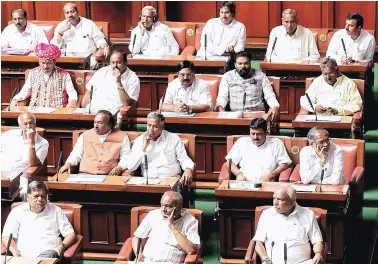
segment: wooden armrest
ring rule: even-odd
[[[356,184],[358,184],[364,173],[364,168],[362,167],[356,167],[353,172],[350,179],[350,182],[352,182]]]
[[[293,170],[289,179],[290,182],[296,182],[301,180],[300,177],[300,166],[298,165],[296,165]]]
[[[257,242],[253,240],[251,240],[248,246],[247,251],[245,257],[245,264],[247,264],[256,263],[256,259],[257,255],[256,256],[256,251],[254,251],[252,257],[251,256],[251,253],[253,245]],[[250,260],[250,256],[251,258],[251,262]]]
[[[201,240],[201,244],[198,249],[196,254],[188,255],[186,255],[186,257],[184,261],[184,264],[193,264],[197,263],[199,256],[201,256],[202,248],[203,244],[202,246],[202,242]]]
[[[76,107],[79,108],[81,107],[81,103],[84,96],[85,95],[78,95],[78,99],[77,102]]]
[[[196,51],[195,47],[193,46],[186,46],[183,50],[180,55],[191,56],[195,55]]]
[[[279,178],[279,182],[289,182],[290,176],[293,169],[294,168],[290,167],[286,169],[280,173]]]
[[[95,53],[94,55],[97,61],[101,61],[105,59],[105,55],[104,54],[103,49],[98,49]]]
[[[47,176],[46,176],[44,171],[43,173],[44,168],[46,168],[44,163],[44,165],[41,165],[29,167],[25,170],[24,175],[26,178],[32,181],[33,180],[39,180],[43,181],[47,180]]]
[[[298,114],[301,115],[308,115],[309,113],[309,111],[307,109],[303,108],[301,108]]]
[[[135,256],[132,247],[132,237],[131,237],[127,239],[123,245],[117,257],[117,260],[122,261],[131,260],[135,258]]]
[[[5,255],[6,250],[6,246],[1,242],[1,255]]]
[[[64,253],[64,258],[71,261],[72,260],[73,260],[77,252],[80,251],[81,248],[83,243],[83,237],[80,235],[76,235],[76,242],[67,249]]]
[[[227,162],[225,162],[222,166],[221,171],[218,178],[218,182],[221,184],[223,180],[229,180],[228,169]]]
[[[362,112],[355,112],[353,115],[353,123],[360,124],[362,119]]]

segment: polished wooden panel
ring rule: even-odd
[[[4,73],[5,74],[1,74],[1,103],[2,107],[5,107],[9,105],[10,98],[13,91],[16,88],[18,92],[21,89],[25,82],[25,78],[22,74],[21,76],[17,75],[8,74]]]
[[[288,8],[296,10],[298,15],[299,20],[299,24],[305,27],[310,28],[320,28],[321,26],[321,2],[319,1],[282,1],[282,10],[288,9]]]
[[[246,27],[246,37],[257,37],[257,38],[269,36],[270,31],[269,26],[269,5],[268,1],[256,1],[251,2],[247,1],[235,1],[236,7],[236,14],[235,19],[243,23]],[[251,10],[253,10],[253,15],[251,15]]]
[[[116,244],[118,245],[122,245],[127,238],[128,238],[127,235],[130,234],[130,212],[120,210],[116,210],[112,212],[114,216],[114,222],[113,220],[114,226],[114,233],[115,237],[114,239]]]
[[[12,10],[18,8],[22,8],[22,3],[25,3],[22,1],[1,1],[1,32],[8,24],[8,22],[11,18],[11,14]],[[29,17],[31,16],[28,13]]]
[[[198,22],[205,22],[210,19],[219,16],[219,14],[216,1],[171,1],[173,2],[168,1],[166,4],[167,21],[175,21]]]
[[[65,19],[63,9],[64,5],[68,2],[64,1],[34,1],[35,15],[35,20],[51,20],[49,21],[63,20]],[[85,1],[71,1],[74,3],[78,6],[79,15],[85,17],[86,17],[87,13],[86,15]]]
[[[282,6],[282,2],[280,1],[269,1],[268,4],[269,8],[268,12],[269,12],[268,18],[269,16],[269,31],[270,31],[275,27],[281,25]],[[269,37],[269,36],[270,35],[266,36]]]

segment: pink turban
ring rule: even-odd
[[[38,59],[43,58],[56,60],[56,59],[60,58],[61,54],[61,52],[59,48],[55,45],[51,44],[39,43],[35,48],[35,53]]]

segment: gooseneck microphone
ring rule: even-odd
[[[89,104],[88,113],[91,114],[91,103],[93,95],[94,88],[93,85],[91,86],[90,99]]]
[[[341,38],[341,40],[343,48],[346,58],[347,61],[348,59],[347,53],[345,45],[343,38]]]
[[[148,180],[148,165],[147,156],[145,153],[144,158],[144,164],[146,179],[146,185],[149,185]]]
[[[232,163],[232,159],[228,159],[228,181],[227,188],[230,189],[230,182],[232,173],[231,169]]]
[[[317,121],[317,114],[314,107],[308,94],[306,92],[305,94],[307,99],[309,103],[311,108],[313,111],[315,115],[315,121]]]
[[[242,111],[244,112],[246,100],[246,96],[247,96],[246,92],[244,92],[243,99],[243,106]]]
[[[13,98],[15,95],[17,91],[17,88],[14,88],[11,95],[9,103],[8,111],[11,111],[10,107],[11,109],[11,103],[13,99]]]
[[[322,183],[324,176],[324,171],[325,171],[324,167],[322,167],[320,181],[320,187],[319,191],[322,192]]]
[[[248,259],[249,264],[253,263],[252,262],[253,255],[256,247],[257,242],[255,241],[253,241],[252,249],[250,255]]]
[[[273,43],[272,48],[270,55],[269,62],[271,62],[272,55],[276,45],[277,39],[277,37],[275,37],[275,39]]]
[[[133,52],[136,40],[137,35],[135,34],[134,33],[133,43],[131,52],[130,56],[131,54],[131,59],[133,56]]]
[[[206,52],[207,50],[207,34],[205,34],[204,37],[204,41],[205,55],[205,60],[207,60]]]
[[[62,164],[63,156],[63,151],[61,151],[59,157],[58,162],[57,166],[58,164],[57,171],[57,175],[56,180],[58,183],[59,179],[59,172],[61,168]]]
[[[137,248],[136,257],[134,263],[137,264],[138,263],[138,259],[140,248],[141,242],[141,238],[138,238]]]
[[[10,233],[7,244],[4,258],[4,263],[6,264],[7,260],[6,262],[6,258],[8,254],[12,239],[13,238],[13,234],[11,233]]]
[[[163,93],[163,95],[161,99],[161,101],[159,107],[159,112],[160,114],[162,110],[162,106],[164,103],[165,98],[166,94],[167,88],[166,88]]]
[[[273,264],[273,248],[275,244],[275,243],[273,240],[271,243],[271,254],[270,255],[271,259],[271,263]]]
[[[284,243],[284,263],[287,264],[287,245],[288,244]]]

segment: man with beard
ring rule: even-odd
[[[110,110],[111,109],[115,109],[119,110],[122,106],[130,106],[138,101],[140,90],[140,81],[137,75],[127,67],[127,54],[122,50],[116,49],[111,53],[110,60],[110,65],[102,68],[96,71],[90,80],[86,85],[87,90],[82,101],[82,107],[89,105],[91,89],[94,89],[92,96],[91,109],[97,110],[104,109]]]
[[[212,106],[211,97],[208,86],[205,81],[195,76],[195,69],[193,63],[185,60],[178,64],[178,78],[169,83],[167,88],[166,93],[162,107],[162,111],[179,112],[187,112],[192,113],[203,112],[211,110]]]
[[[368,32],[362,29],[364,21],[362,16],[357,13],[351,13],[346,18],[346,22],[345,29],[338,30],[331,39],[327,52],[326,56],[329,56],[344,64],[347,64],[357,62],[372,62],[375,50],[375,41],[374,37]],[[342,40],[344,41],[346,52],[345,54],[344,48],[342,44]],[[346,53],[348,58],[345,57]]]
[[[300,152],[300,172],[301,182],[305,184],[313,183],[314,184],[344,184],[344,161],[343,150],[335,144],[329,141],[329,134],[327,130],[319,127],[314,127],[309,131],[307,136],[310,146],[303,147]],[[321,174],[323,174],[323,179],[321,183]]]
[[[322,75],[318,77],[314,80],[306,91],[314,107],[317,114],[336,115],[353,115],[353,113],[360,111],[362,106],[362,99],[355,83],[340,72],[335,59],[328,57],[324,57],[320,64]],[[311,112],[313,111],[311,106],[305,95],[300,98],[300,103],[302,107]]]
[[[79,17],[79,12],[76,4],[72,3],[67,3],[63,8],[64,14],[66,19],[58,24],[55,29],[54,36],[51,43],[61,47],[63,43],[66,45],[65,50],[70,53],[74,52],[81,53],[90,53],[94,54],[98,49],[102,49],[106,58],[110,51],[104,35],[98,27],[93,21],[80,16]],[[97,62],[94,56],[91,56],[90,66],[92,70],[97,67]]]
[[[235,59],[235,70],[229,71],[223,75],[220,85],[218,95],[216,102],[216,107],[218,111],[225,111],[225,108],[228,103],[231,111],[266,111],[264,101],[265,100],[269,107],[268,114],[273,121],[275,120],[279,110],[279,105],[270,82],[266,75],[261,71],[251,68],[251,58],[249,53],[244,51],[236,54]]]
[[[50,44],[41,43],[36,46],[35,51],[40,66],[35,68],[30,71],[26,81],[20,92],[16,95],[14,97],[11,102],[11,106],[16,106],[21,101],[30,98],[29,106],[36,107],[50,107],[57,108],[68,107],[75,108],[78,98],[77,93],[74,87],[69,73],[63,69],[56,67],[56,60],[60,57],[61,53],[57,46]]]
[[[44,43],[48,44],[48,41],[44,32],[41,28],[31,23],[27,22],[27,12],[23,9],[14,9],[11,14],[13,24],[6,26],[1,35],[1,48],[8,48],[23,49],[34,50],[36,45],[40,43]]]
[[[114,175],[120,175],[125,168],[121,166],[120,160],[122,159],[126,162],[130,151],[130,143],[126,132],[116,129],[115,126],[116,121],[113,115],[109,112],[105,110],[100,110],[96,115],[94,121],[94,128],[86,131],[80,135],[64,166],[63,165],[58,173],[63,173],[66,171],[71,172],[71,166],[77,166],[80,162],[79,172],[91,174]]]
[[[24,203],[11,210],[5,223],[2,235],[2,243],[6,245],[11,233],[13,238],[12,238],[9,249],[13,256],[19,257],[42,258],[60,258],[64,251],[75,242],[76,236],[73,228],[67,217],[61,208],[48,202],[48,189],[45,183],[41,181],[33,181],[28,185],[27,192],[27,203]]]

